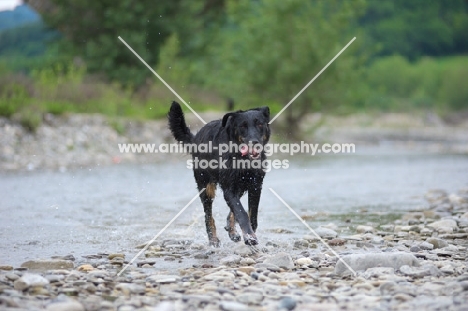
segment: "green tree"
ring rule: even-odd
[[[365,29],[370,38],[371,43],[379,45],[380,50],[378,55],[386,55],[399,54],[413,60],[422,56],[438,56],[459,54],[468,52],[468,2],[464,0],[438,1],[416,0],[409,1],[405,0],[368,0],[368,8],[365,15],[361,19],[360,23]]]
[[[112,79],[131,84],[141,84],[150,74],[128,49],[118,40],[118,36],[122,37],[129,45],[133,47],[148,64],[155,67],[158,63],[160,50],[165,41],[174,32],[180,33],[180,38],[184,44],[181,48],[181,54],[189,54],[202,49],[205,43],[200,36],[192,36],[198,31],[202,33],[205,28],[211,27],[213,21],[218,20],[213,16],[220,16],[219,12],[223,10],[224,0],[185,1],[179,0],[164,1],[142,0],[137,1],[129,0],[25,0],[29,4],[39,11],[47,24],[61,32],[65,38],[60,51],[82,57],[86,61],[87,67],[91,72],[102,72]]]
[[[338,0],[328,1],[279,0],[257,1],[242,0],[228,2],[227,10],[228,22],[210,49],[206,72],[210,72],[208,84],[235,99],[250,100],[249,104],[257,106],[274,102],[284,105],[332,59],[340,49],[356,35],[354,22],[364,9],[364,1],[342,1]],[[353,45],[314,82],[288,109],[286,115],[289,133],[295,133],[298,125],[304,115],[312,110],[331,109],[345,103],[352,88],[352,81],[356,73],[355,68],[359,59],[354,56],[357,44]]]

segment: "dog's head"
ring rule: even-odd
[[[270,116],[270,111],[268,106],[252,109],[245,111],[239,111],[225,114],[222,120],[222,127],[225,128],[230,140],[239,144],[244,144],[248,146],[240,149],[241,156],[249,157],[251,159],[259,159],[262,153],[258,151],[264,149],[259,147],[264,145],[269,142],[270,134],[269,122]]]

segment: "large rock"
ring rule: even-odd
[[[25,262],[21,265],[21,267],[30,269],[31,270],[51,270],[68,269],[72,269],[74,268],[74,264],[72,261],[68,260],[57,260],[53,259],[51,260],[32,260]]]
[[[275,254],[265,259],[264,262],[266,264],[271,264],[280,267],[280,268],[291,269],[295,266],[291,256],[288,253],[282,252]]]
[[[389,267],[394,269],[398,269],[402,266],[406,265],[411,266],[418,266],[419,263],[415,256],[409,253],[401,252],[397,252],[393,253],[376,253],[358,254],[354,254],[341,257],[353,270],[358,271],[364,271],[370,268],[377,267]],[[348,272],[349,270],[340,259],[335,266],[335,273],[340,275]]]
[[[32,287],[43,287],[50,283],[49,282],[49,281],[40,275],[36,274],[26,273],[28,274],[25,274],[14,282],[14,288],[17,290],[22,291]]]

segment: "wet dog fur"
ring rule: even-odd
[[[206,228],[210,245],[219,246],[220,242],[217,236],[216,227],[212,213],[212,203],[214,199],[217,185],[222,189],[225,200],[230,209],[227,219],[226,229],[231,240],[237,242],[242,238],[237,232],[235,227],[236,221],[240,226],[245,244],[250,245],[259,244],[256,236],[258,208],[265,174],[263,168],[234,168],[234,161],[239,159],[258,160],[265,161],[266,157],[264,151],[260,152],[254,147],[247,150],[235,152],[231,150],[221,155],[222,159],[228,168],[218,169],[209,168],[203,169],[194,166],[194,174],[197,185],[199,191],[206,189],[199,194],[204,208]],[[213,153],[201,153],[197,151],[192,153],[192,159],[219,160],[220,156],[215,147],[232,142],[238,144],[264,145],[269,142],[270,134],[269,122],[270,112],[268,106],[242,111],[238,111],[225,114],[222,119],[209,122],[194,135],[187,126],[181,106],[177,102],[173,102],[168,115],[169,127],[175,139],[185,144],[208,144],[211,140],[213,148]],[[248,191],[248,214],[242,205],[240,199]]]

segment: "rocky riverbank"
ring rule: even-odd
[[[174,142],[167,127],[167,120],[141,121],[126,119],[110,119],[101,115],[74,114],[58,116],[48,114],[43,116],[42,122],[33,133],[16,121],[0,117],[0,171],[9,171],[42,169],[65,170],[71,168],[114,165],[121,163],[151,163],[169,160],[171,155],[160,153],[122,153],[119,149],[119,144],[131,143],[158,144]],[[435,115],[421,116],[404,114],[356,115],[341,117],[312,114],[305,118],[301,128],[303,138],[307,143],[320,142],[343,142],[356,144],[357,151],[369,145],[375,146],[391,144],[395,148],[401,147],[432,152],[455,153],[468,154],[468,122],[459,122],[455,125],[446,123]],[[202,124],[193,114],[187,113],[187,122],[195,132]],[[209,112],[200,114],[206,121],[222,118],[222,113]],[[272,142],[285,140],[281,133],[275,132],[274,123]]]
[[[2,310],[116,310],[124,311],[143,310],[237,310],[406,310],[410,309],[429,310],[465,310],[468,299],[468,189],[450,195],[438,189],[425,194],[429,205],[419,210],[409,212],[395,222],[374,227],[365,225],[357,226],[352,235],[340,234],[342,228],[322,228],[315,231],[327,242],[331,249],[312,233],[283,245],[270,241],[254,249],[239,243],[229,249],[217,249],[189,240],[157,240],[118,277],[117,273],[132,259],[122,254],[67,255],[53,259],[27,261],[17,268],[3,264],[0,268],[0,306]],[[174,264],[172,270],[158,268],[161,261]]]

